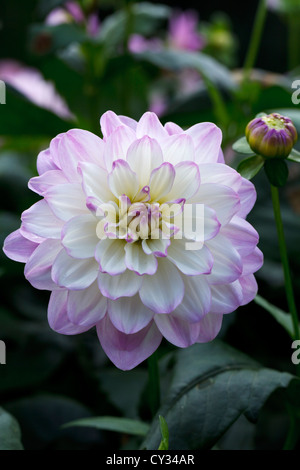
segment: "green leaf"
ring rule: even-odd
[[[65,48],[74,43],[78,43],[79,44],[83,42],[87,39],[87,35],[76,25],[72,24],[60,24],[55,26],[42,24],[36,24],[31,26],[30,33],[30,40],[33,51],[37,53],[51,53]],[[44,38],[42,44],[40,38]]]
[[[286,158],[289,160],[295,162],[300,163],[300,152],[295,149],[292,149],[292,150],[288,157]]]
[[[145,2],[131,4],[132,24],[132,33],[141,34],[147,36],[154,33],[160,21],[167,20],[170,15],[171,9],[164,5],[156,5]],[[97,41],[104,44],[109,50],[110,48],[114,53],[116,45],[124,41],[126,34],[127,24],[128,20],[127,11],[123,10],[118,10],[117,12],[107,17],[102,23],[100,33]]]
[[[216,340],[210,343],[197,344],[186,349],[179,350],[172,354],[175,363],[172,381],[164,402],[159,412],[167,421],[170,435],[169,440],[169,449],[178,450],[208,449],[212,447],[232,424],[243,414],[252,422],[257,421],[260,410],[270,395],[278,389],[286,389],[295,381],[299,392],[300,380],[290,374],[264,368],[245,355],[223,343]],[[161,442],[161,433],[157,420],[155,419],[141,448],[156,450]]]
[[[255,302],[271,314],[280,325],[286,330],[289,335],[293,338],[294,332],[292,319],[290,314],[285,312],[277,307],[273,305],[263,298],[261,296],[257,295],[254,300]]]
[[[270,183],[274,186],[279,187],[280,187],[284,186],[287,180],[289,171],[288,172],[288,167],[286,163],[283,159],[279,159],[271,158],[273,159],[266,160],[264,167],[265,171]]]
[[[255,154],[248,143],[246,137],[242,137],[234,143],[232,147],[234,151],[241,154],[250,155],[255,155]]]
[[[7,85],[6,90],[6,104],[0,106],[0,120],[1,136],[28,136],[50,136],[52,137],[62,132],[65,132],[70,129],[71,124],[46,109],[41,108],[31,102],[21,94],[16,91],[11,87]]]
[[[8,413],[2,408],[0,408],[0,450],[24,450],[21,441],[21,434],[19,426],[15,418]]]
[[[160,51],[147,51],[137,54],[136,57],[151,63],[163,69],[175,71],[175,72],[186,68],[198,70],[201,74],[215,84],[232,91],[236,89],[236,85],[232,77],[230,72],[227,68],[211,57],[203,53],[172,50],[165,49]]]
[[[143,422],[135,420],[124,418],[115,417],[107,416],[102,417],[98,417],[88,418],[78,420],[65,424],[63,428],[74,426],[81,426],[92,427],[98,429],[107,430],[140,436],[145,436],[149,430],[149,425]]]
[[[241,175],[242,176],[247,179],[250,180],[259,172],[264,165],[265,161],[262,157],[258,155],[255,155],[245,159],[238,164],[237,170]]]
[[[161,442],[158,448],[158,450],[168,450],[169,448],[169,432],[167,423],[163,416],[159,415],[160,427],[162,438]]]

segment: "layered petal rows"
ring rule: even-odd
[[[154,113],[145,113],[138,122],[110,111],[100,118],[103,140],[87,131],[73,129],[54,138],[48,149],[40,153],[37,160],[38,176],[30,179],[29,188],[41,196],[41,200],[23,213],[21,227],[5,239],[4,251],[11,259],[25,263],[25,277],[34,287],[51,291],[48,313],[49,326],[59,333],[69,335],[79,334],[95,326],[102,348],[115,365],[124,370],[133,368],[152,354],[158,347],[163,337],[178,347],[187,347],[193,343],[211,341],[221,329],[222,316],[251,301],[256,296],[257,286],[253,273],[262,266],[263,256],[257,247],[258,233],[245,219],[257,199],[254,186],[225,164],[221,148],[222,133],[213,123],[200,123],[185,131],[173,123],[162,125]]]

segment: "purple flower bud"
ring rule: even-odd
[[[261,116],[250,121],[246,128],[246,137],[251,148],[254,152],[265,158],[286,158],[290,153],[298,138],[297,132],[295,127],[290,119],[277,113],[272,113],[272,114]]]

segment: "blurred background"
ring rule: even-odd
[[[39,199],[27,187],[28,179],[37,174],[36,157],[58,133],[78,126],[100,135],[99,118],[108,109],[138,119],[147,110],[156,111],[162,122],[173,121],[185,128],[202,121],[214,121],[223,131],[223,148],[226,162],[235,168],[242,157],[232,150],[233,141],[244,135],[245,124],[260,112],[278,111],[291,117],[300,133],[300,104],[292,104],[292,82],[300,77],[300,0],[269,0],[262,36],[254,65],[249,50],[258,1],[247,3],[247,13],[242,2],[212,0],[195,4],[190,1],[145,2],[98,0],[67,1],[54,0],[2,0],[0,6],[0,79],[6,83],[6,104],[0,104],[0,233],[1,245],[8,234],[19,227],[21,213]],[[0,404],[17,419],[21,427],[23,445],[29,450],[138,448],[139,441],[124,435],[81,428],[60,429],[62,424],[81,417],[111,415],[148,419],[147,396],[147,368],[143,365],[127,373],[115,369],[102,351],[94,330],[76,337],[65,337],[51,331],[47,322],[48,292],[34,290],[24,278],[22,265],[9,260],[0,251],[0,339],[6,342],[8,364],[0,366]],[[228,343],[269,367],[292,372],[290,338],[266,311],[253,302],[226,318],[220,336]],[[269,189],[265,176],[262,172],[253,181],[258,191],[258,201],[249,218],[260,235],[260,247],[265,256],[264,266],[257,275],[260,294],[283,310],[287,309]],[[279,394],[270,399],[257,425],[243,421],[219,442],[219,449],[276,449],[282,445],[287,420]],[[300,297],[300,178],[299,165],[291,163],[288,185],[281,192],[284,223],[297,301]],[[162,357],[173,348],[165,341],[159,351]]]

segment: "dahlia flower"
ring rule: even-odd
[[[263,115],[254,119],[248,123],[245,133],[249,144],[252,150],[265,158],[284,158],[288,157],[298,138],[297,131],[291,119],[277,113],[273,113],[268,115]]]
[[[80,334],[95,326],[103,350],[115,365],[124,370],[133,368],[152,354],[158,347],[163,337],[178,347],[187,347],[195,343],[211,341],[220,331],[223,315],[252,300],[256,294],[257,286],[253,273],[262,266],[262,254],[257,247],[258,233],[245,219],[255,202],[256,193],[253,185],[224,163],[221,147],[222,133],[213,123],[199,123],[185,131],[173,123],[162,125],[154,113],[146,112],[138,122],[109,111],[100,118],[103,140],[88,131],[73,129],[52,139],[49,148],[39,154],[37,162],[38,176],[29,180],[29,187],[43,198],[23,213],[21,227],[6,238],[3,250],[10,259],[25,263],[25,277],[35,288],[51,291],[48,312],[49,326],[56,332],[67,335]]]

